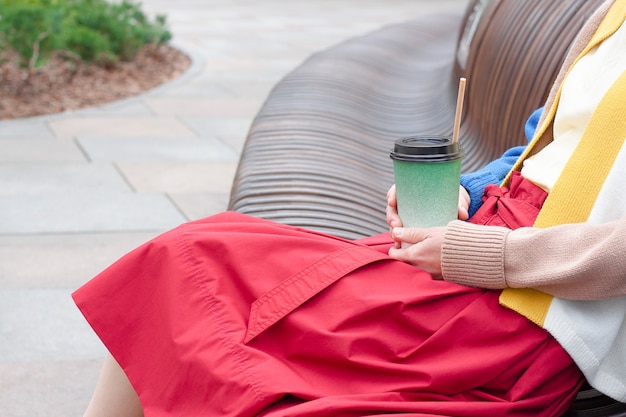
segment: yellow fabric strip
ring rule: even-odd
[[[574,66],[578,61],[592,49],[617,31],[626,18],[626,0],[616,0],[609,10],[591,39],[589,43],[576,59],[565,75],[565,80]],[[518,171],[521,169],[523,162],[528,156],[544,134],[554,119],[562,91],[563,83],[561,83],[551,107],[542,124],[537,130],[533,138],[512,169],[512,171]],[[510,171],[504,181],[505,184],[508,183],[510,176]]]
[[[626,96],[626,72],[624,72],[612,86],[601,101],[587,127],[580,142],[565,167],[547,198],[533,226],[541,228],[559,224],[585,222],[588,218],[595,203],[598,195],[626,138],[626,114],[623,109]]]
[[[504,306],[521,314],[528,319],[539,326],[543,327],[548,311],[553,299],[551,295],[529,288],[519,288],[513,289],[509,288],[502,291],[499,299],[499,303]]]
[[[626,72],[615,83],[600,103],[586,129],[580,142],[543,206],[535,223],[535,227],[545,227],[565,223],[586,221],[602,186],[626,137],[626,115],[620,111],[616,111],[626,95]],[[504,289],[500,297],[501,304],[523,315],[543,328],[553,297],[549,295],[533,289],[508,289]],[[601,23],[588,45],[575,61],[572,67],[588,52],[619,29],[626,18],[626,0],[616,0]],[[556,97],[541,127],[513,169],[519,170],[523,161],[551,124],[557,109],[562,87],[561,83]]]
[[[535,223],[535,227],[545,227],[560,224],[586,221],[595,203],[598,194],[603,185],[626,138],[626,112],[620,110],[624,108],[624,97],[626,97],[626,72],[624,72],[601,101],[592,118],[581,140],[545,202]],[[501,293],[500,300],[501,304],[523,315],[538,325],[543,327],[553,296],[531,289],[515,289],[507,288]]]
[[[589,44],[585,50],[581,55],[585,55],[590,50],[610,36],[618,30],[626,18],[626,1],[622,0],[616,0],[601,23]]]

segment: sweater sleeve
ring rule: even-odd
[[[442,247],[442,272],[445,280],[471,286],[496,289],[508,287],[517,288],[533,288],[558,297],[581,300],[600,299],[626,295],[626,258],[624,251],[626,247],[626,216],[619,220],[603,224],[580,223],[562,225],[543,229],[533,228],[522,228],[512,231],[502,227],[482,226],[456,221],[450,223]]]

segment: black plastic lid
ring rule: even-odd
[[[394,143],[394,148],[390,155],[391,159],[403,161],[417,161],[442,162],[456,160],[463,158],[464,154],[458,142],[453,142],[450,138],[442,136],[416,136],[397,139]]]

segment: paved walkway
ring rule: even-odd
[[[131,248],[165,230],[184,222],[222,211],[226,207],[231,181],[250,122],[273,85],[311,53],[387,24],[434,12],[463,8],[466,0],[178,0],[143,0],[143,9],[150,13],[165,13],[174,34],[174,44],[191,54],[193,65],[183,76],[144,95],[94,109],[49,116],[0,122],[0,417],[74,417],[82,415],[96,380],[104,350],[71,301],[69,293]]]

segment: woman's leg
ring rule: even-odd
[[[101,373],[91,400],[83,417],[143,417],[143,411],[137,395],[125,374],[121,368],[112,356],[109,353],[105,359]]]

